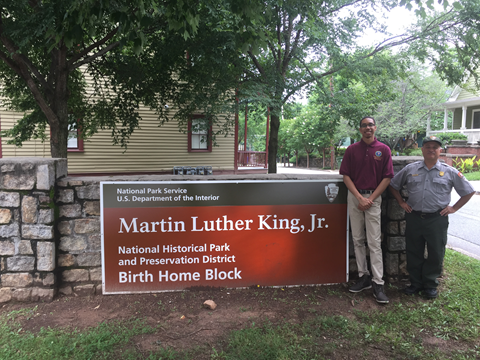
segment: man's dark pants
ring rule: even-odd
[[[411,284],[417,287],[430,288],[436,289],[438,285],[437,278],[441,275],[447,240],[448,220],[448,216],[440,216],[439,214],[427,218],[423,218],[416,214],[412,213],[406,213],[406,244],[407,268],[410,278]],[[424,256],[425,250],[425,243],[427,247],[428,256],[426,260]]]

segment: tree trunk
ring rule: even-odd
[[[59,121],[55,124],[50,124],[50,142],[51,154],[52,158],[67,158],[68,148],[67,150],[68,134],[68,115],[63,120],[59,115]]]
[[[63,44],[51,51],[52,63],[51,69],[53,69],[49,75],[50,79],[43,79],[45,83],[51,82],[51,89],[47,86],[43,87],[43,94],[38,85],[33,79],[31,75],[26,62],[16,51],[12,50],[12,58],[15,64],[12,68],[24,80],[34,99],[45,116],[50,127],[50,140],[51,156],[55,158],[67,158],[68,120],[68,94],[67,89],[68,71],[66,58],[67,52],[67,47]]]
[[[306,150],[307,158],[307,169],[309,169],[309,152],[306,146],[304,146],[305,152]]]
[[[56,115],[56,118],[52,119],[48,119],[50,127],[51,136],[50,140],[51,156],[54,158],[67,158],[68,126],[68,89],[67,85],[68,81],[68,71],[66,62],[67,48],[63,43],[55,53],[54,57],[57,64],[57,71],[55,75],[55,91],[49,102],[52,109]]]
[[[270,132],[268,146],[268,173],[273,173],[273,174],[277,173],[277,165],[276,161],[278,144],[278,135],[280,123],[280,118],[273,110],[273,108],[270,108]]]
[[[331,168],[332,170],[336,169],[335,148],[332,144],[330,148]],[[333,140],[331,142],[333,145]]]

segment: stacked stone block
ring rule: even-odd
[[[405,212],[387,189],[387,198],[383,200],[386,202],[386,216],[382,219],[382,224],[384,231],[385,246],[384,259],[385,273],[389,281],[402,280],[408,278],[408,273],[406,269],[406,246],[405,231],[406,227]],[[395,175],[397,173],[407,165],[416,161],[423,160],[423,157],[394,157],[393,162]],[[400,193],[404,199],[408,199],[408,192],[404,187]]]
[[[67,159],[13,158],[0,160],[0,303],[10,301],[28,301],[51,300],[57,291],[63,294],[90,295],[102,293],[100,203],[100,181],[166,181],[185,180],[182,178],[168,175],[103,177],[65,177],[67,173]],[[405,230],[404,211],[387,191],[383,194],[382,209],[382,238],[384,253],[385,275],[389,281],[406,279]],[[422,159],[411,157],[394,157],[394,168],[396,173],[407,164]],[[246,175],[240,179],[257,180],[286,180],[284,175]],[[349,262],[350,274],[357,272],[352,240],[350,238],[349,249],[350,258]],[[239,180],[238,175],[221,176],[221,180]],[[290,176],[289,180],[306,179],[305,176]],[[409,196],[404,189],[402,196]],[[195,181],[194,177],[188,180]]]
[[[388,189],[382,195],[382,247],[384,258],[384,278],[390,282],[405,280],[409,277],[406,268],[406,245],[405,232],[406,226],[405,213]],[[397,173],[407,165],[416,161],[423,160],[423,157],[393,157],[393,165],[395,174]],[[351,233],[350,231],[349,256],[349,269],[350,275],[355,275],[357,271],[356,263]],[[408,197],[408,191],[402,188],[401,194],[406,200]]]
[[[405,231],[406,225],[405,216],[405,212],[390,193],[387,200],[387,220],[385,226],[386,247],[385,264],[386,273],[390,278],[390,280],[402,278],[409,276],[406,270],[406,256],[405,252],[406,248]],[[405,199],[408,195],[407,190],[402,190],[401,193]]]
[[[55,207],[53,199],[55,188],[56,179],[67,175],[67,164],[66,159],[14,158],[0,160],[0,303],[12,300],[17,301],[25,301],[52,300],[56,289],[56,279],[55,275],[56,265],[55,224]]]
[[[59,289],[60,293],[67,295],[72,293],[90,295],[101,292],[102,273],[101,268],[100,206],[99,179],[86,180],[81,178],[66,178],[57,182],[58,188],[56,198],[56,203],[59,209],[58,231],[59,235],[58,252],[58,265],[61,282]]]

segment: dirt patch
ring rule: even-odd
[[[72,328],[83,329],[96,326],[102,322],[136,318],[145,319],[147,324],[162,329],[153,334],[141,335],[135,339],[137,350],[147,353],[156,350],[160,347],[171,347],[177,350],[191,349],[200,346],[217,344],[223,341],[232,330],[238,330],[266,320],[274,324],[286,321],[294,323],[307,320],[318,315],[340,315],[350,318],[356,317],[354,310],[366,312],[375,311],[384,311],[401,299],[403,303],[425,301],[418,297],[407,297],[396,289],[389,289],[390,305],[378,305],[369,290],[356,294],[348,293],[347,284],[325,286],[282,288],[216,289],[150,294],[115,295],[86,297],[62,296],[50,303],[5,304],[0,310],[3,313],[28,307],[32,309],[29,313],[19,319],[25,331],[37,332],[42,328]],[[218,305],[214,311],[203,307],[204,300],[213,300]],[[381,349],[372,349],[373,353],[382,353]],[[385,358],[380,355],[373,358]]]

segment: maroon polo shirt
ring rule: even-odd
[[[340,174],[349,176],[358,190],[375,190],[380,183],[385,178],[393,178],[394,174],[390,148],[386,145],[380,142],[376,138],[369,146],[362,140],[349,146],[346,151],[341,164],[340,170]]]

